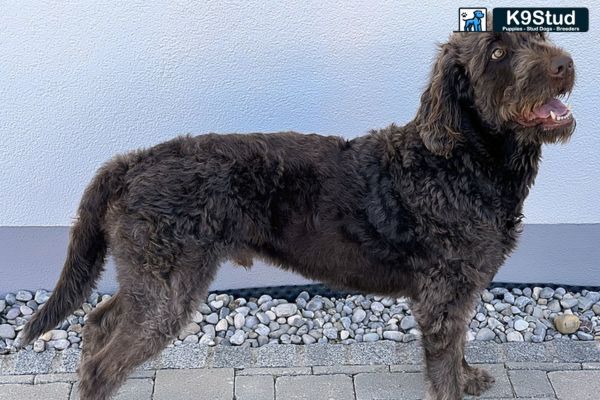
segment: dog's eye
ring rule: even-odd
[[[491,56],[492,60],[499,60],[503,58],[506,54],[506,52],[504,49],[500,48],[496,48],[493,52]]]

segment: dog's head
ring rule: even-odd
[[[500,132],[513,131],[521,142],[549,143],[568,140],[574,129],[575,122],[569,106],[562,103],[561,99],[569,95],[573,88],[575,76],[573,61],[569,54],[553,44],[543,33],[504,33],[486,32],[481,33],[454,33],[446,44],[442,45],[432,73],[430,84],[422,96],[416,120],[419,131],[428,149],[437,154],[449,156],[455,143],[461,139],[461,129],[466,111],[476,113],[482,122],[491,131]]]
[[[484,17],[485,16],[483,12],[480,10],[476,10],[473,14],[475,18],[479,18],[480,19]]]

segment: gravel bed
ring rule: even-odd
[[[206,345],[243,346],[259,347],[270,343],[293,344],[373,342],[383,340],[410,342],[419,338],[420,332],[407,299],[366,295],[350,295],[343,298],[312,297],[306,292],[301,292],[293,303],[283,299],[274,299],[266,294],[259,297],[237,298],[227,294],[210,294],[193,315],[190,322],[170,346],[186,343],[198,343]],[[512,288],[496,287],[484,291],[472,315],[467,334],[467,340],[506,342],[541,342],[564,338],[582,341],[600,340],[600,292],[584,290],[572,292],[563,288],[537,287]],[[51,293],[44,290],[32,292],[22,290],[15,293],[10,293],[0,300],[0,354],[14,351],[13,341],[26,322],[48,299]],[[110,295],[93,293],[87,301],[55,329],[44,334],[29,348],[39,353],[51,347],[58,350],[81,347],[81,331],[89,313],[109,299]]]

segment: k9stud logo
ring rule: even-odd
[[[483,7],[479,7],[477,8],[459,8],[459,12],[458,31],[465,32],[481,32],[487,30],[487,9]]]

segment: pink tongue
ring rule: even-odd
[[[554,98],[549,101],[543,105],[533,110],[533,112],[537,118],[546,118],[550,116],[550,111],[552,111],[559,116],[563,115],[567,113],[567,107],[558,99]]]

